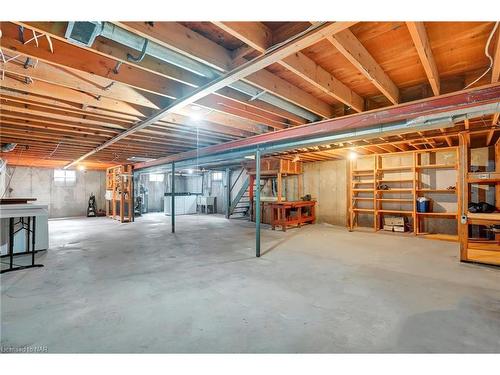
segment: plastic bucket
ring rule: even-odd
[[[424,213],[429,212],[430,208],[430,200],[420,200],[416,202],[417,208],[417,212]]]

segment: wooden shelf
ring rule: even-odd
[[[460,258],[462,261],[475,262],[500,266],[500,234],[495,234],[495,240],[469,238],[470,232],[470,225],[480,225],[487,226],[500,224],[500,212],[486,213],[475,213],[467,212],[467,222],[459,224],[460,244]],[[495,198],[494,204],[497,210],[500,211],[500,142],[496,142],[494,146],[494,159],[490,158],[491,155],[488,149],[488,164],[494,161],[495,170],[487,172],[468,172],[471,168],[471,151],[468,140],[462,135],[459,136],[460,146],[460,159],[465,161],[463,168],[466,181],[463,188],[463,194],[465,207],[467,207],[471,200],[471,192],[472,188],[471,184],[486,184],[494,186]]]
[[[388,198],[376,198],[377,201],[395,202],[404,202],[411,203],[415,201],[414,199],[406,199]]]
[[[352,199],[356,200],[360,200],[373,201],[373,198],[371,197],[352,197]]]
[[[392,189],[393,188],[386,190],[377,190],[377,192],[385,192],[389,193],[394,192],[394,193],[401,192],[413,192],[413,189],[409,188],[396,188]]]
[[[361,184],[372,184],[374,183],[373,179],[372,181],[353,181],[353,185],[358,184],[358,185]]]
[[[401,183],[412,182],[415,180],[411,179],[403,179],[387,180],[381,179],[377,181],[380,182],[384,182],[397,183]]]
[[[364,156],[363,165],[357,161],[351,161],[351,171],[356,171],[355,166],[375,165],[373,170],[358,170],[362,172],[374,176],[374,214],[373,228],[376,232],[382,229],[384,221],[384,215],[389,214],[413,217],[413,230],[411,234],[418,235],[426,229],[424,224],[427,218],[456,219],[458,215],[456,212],[440,212],[416,213],[416,197],[436,193],[446,195],[458,194],[456,206],[452,211],[459,211],[460,203],[460,196],[457,190],[431,188],[433,184],[425,185],[422,177],[427,169],[436,171],[441,170],[458,170],[460,159],[458,155],[458,147],[449,147],[432,150],[421,150]],[[405,163],[411,162],[411,165],[383,166],[391,155],[394,156],[404,154],[412,156]],[[365,191],[373,191],[370,189],[351,189],[364,184],[356,182],[357,175],[352,172],[350,176],[353,183],[350,187],[351,198],[358,192]],[[456,241],[457,236],[437,233],[423,238],[431,238]],[[438,153],[444,150],[454,158],[439,165]],[[352,210],[349,219],[349,226],[351,230],[357,225],[357,212]],[[453,185],[459,187],[458,173],[455,173],[456,179],[454,178]],[[381,184],[387,184],[390,189],[384,190],[379,188]],[[355,206],[356,200],[354,197],[350,202],[351,207]],[[429,154],[424,160],[423,153]],[[364,200],[368,201],[372,199],[371,194],[369,198]],[[439,197],[435,197],[435,201],[439,201]],[[387,209],[383,206],[393,207]],[[391,174],[385,172],[397,172]],[[371,179],[365,183],[371,183]],[[422,185],[430,188],[422,188]],[[398,174],[402,178],[397,178]]]
[[[416,169],[457,169],[457,165],[453,164],[435,164],[433,165],[418,165],[417,164]]]
[[[413,166],[399,166],[397,167],[392,167],[378,168],[377,171],[390,171],[407,170],[412,170],[413,168]]]
[[[416,189],[417,192],[437,193],[443,193],[456,194],[456,188],[455,190],[441,189]]]
[[[374,209],[362,208],[354,208],[351,210],[358,212],[374,212]]]
[[[443,241],[458,242],[459,238],[458,235],[443,234],[435,233],[420,233],[419,235],[423,237],[423,238],[437,240]]]
[[[428,216],[433,217],[431,216],[438,217],[442,217],[455,218],[457,217],[457,213],[449,212],[416,212],[417,215],[424,216]]]
[[[467,176],[467,182],[473,184],[494,184],[500,182],[500,173],[492,172],[469,172]]]
[[[485,251],[495,251],[500,252],[500,243],[497,241],[485,241],[477,242],[469,240],[469,249]]]
[[[351,190],[354,192],[374,192],[374,189],[360,189],[356,188]]]
[[[382,209],[378,209],[377,212],[382,213],[392,213],[397,214],[412,215],[413,213],[413,211],[401,210],[392,210]]]
[[[356,174],[357,173],[365,173],[370,175],[374,174],[374,173],[373,169],[367,169],[363,170],[352,170],[352,172]]]
[[[467,215],[468,223],[470,224],[483,225],[500,224],[500,213],[472,213],[468,212]]]

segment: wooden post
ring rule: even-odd
[[[378,183],[379,161],[379,157],[376,153],[374,157],[373,178],[373,209],[374,231],[378,231],[380,227],[379,224],[379,219],[382,220],[379,217],[378,209],[379,201],[377,200],[378,196]]]
[[[500,137],[495,144],[495,169],[496,173],[500,173]],[[500,211],[500,183],[497,182],[495,186],[495,205],[498,211],[499,209]],[[500,46],[496,47],[500,49]]]
[[[418,161],[418,156],[417,152],[413,152],[413,159],[412,157],[413,163],[412,171],[413,177],[413,187],[412,191],[413,203],[413,211],[412,215],[413,219],[413,226],[414,226],[413,230],[415,235],[419,234],[420,226],[420,220],[417,214],[416,206],[417,198],[417,192],[420,180],[419,175],[420,171],[417,167]]]
[[[467,205],[469,193],[469,187],[467,181],[468,167],[469,163],[468,146],[468,142],[464,132],[459,133],[459,152],[458,167],[459,183],[457,187],[457,200],[461,209],[459,213],[459,227],[458,231],[460,244],[460,261],[468,261],[468,256],[467,252],[468,246],[468,226],[466,214],[468,210]]]
[[[278,202],[281,202],[282,200],[282,176],[281,172],[278,172],[277,177],[277,186]]]

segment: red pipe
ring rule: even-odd
[[[423,99],[418,101],[411,102],[337,118],[329,119],[318,122],[267,133],[203,148],[198,150],[193,150],[150,161],[135,164],[133,169],[139,169],[190,159],[199,156],[204,156],[272,142],[279,142],[299,139],[305,137],[309,138],[313,136],[322,137],[343,130],[362,128],[375,125],[409,119],[448,111],[474,107],[500,101],[500,83],[493,84],[455,93]]]

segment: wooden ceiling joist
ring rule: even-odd
[[[171,23],[154,24],[153,26],[140,22],[116,22],[117,25],[129,31],[154,41],[157,43],[203,63],[215,67],[222,72],[230,71],[235,64],[230,51],[226,49],[206,38],[196,38],[196,43],[193,44],[191,40],[183,38],[177,39],[170,37],[179,33],[190,35],[194,32],[179,24]],[[245,81],[304,108],[323,117],[333,117],[333,110],[325,103],[306,92],[294,86],[273,74],[265,70],[258,70],[246,77]],[[342,29],[351,26],[352,23],[338,23],[337,29]],[[224,65],[219,62],[230,60],[229,66]],[[207,50],[213,51],[209,57],[203,52]]]
[[[399,89],[375,60],[363,45],[350,30],[344,30],[340,32],[328,37],[327,40],[343,55],[374,85],[394,104],[399,104]]]
[[[364,99],[350,89],[311,59],[299,51],[279,61],[278,64],[293,72],[315,87],[358,112],[364,111]],[[215,24],[230,34],[244,42],[262,54],[271,46],[272,40],[272,32],[263,24],[259,22],[215,22]]]
[[[305,48],[323,39],[327,36],[348,28],[350,23],[335,22],[321,24],[312,30],[293,39],[273,50],[240,66],[223,76],[200,88],[190,95],[176,101],[171,105],[160,111],[153,116],[135,125],[117,136],[106,142],[91,152],[84,155],[70,163],[68,167],[84,159],[93,153],[105,148],[117,141],[124,138],[134,132],[150,125],[164,117],[168,113],[174,112],[214,92],[254,73],[286,57],[295,52]]]
[[[493,63],[491,79],[491,83],[494,83],[499,81],[500,77],[500,27],[497,27],[496,35],[495,40],[496,38],[493,57]]]
[[[409,31],[413,41],[430,84],[435,96],[440,94],[440,82],[439,75],[432,51],[430,45],[425,26],[423,22],[406,22]]]

